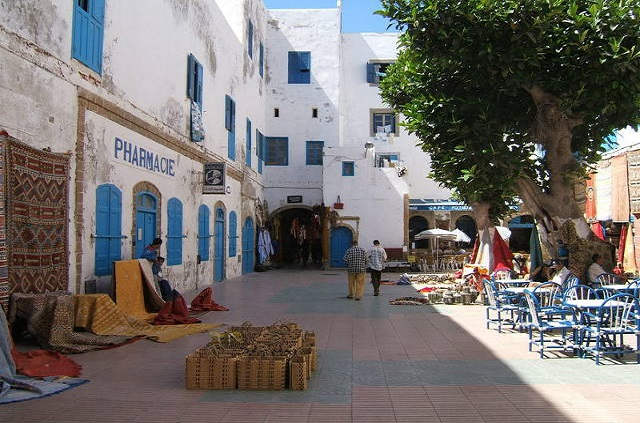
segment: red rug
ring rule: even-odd
[[[187,307],[186,302],[181,294],[174,290],[173,293],[173,300],[165,302],[165,304],[152,322],[153,325],[168,325],[183,324],[200,323],[200,320],[189,316],[189,312]]]
[[[59,353],[45,350],[37,350],[25,352],[19,352],[13,348],[12,353],[16,366],[17,373],[31,377],[39,377],[60,376],[77,377],[81,375],[82,366],[71,359]]]
[[[211,311],[227,311],[230,310],[226,307],[218,304],[213,301],[213,291],[211,287],[208,287],[195,297],[191,304],[190,312]]]

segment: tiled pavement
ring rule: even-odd
[[[527,352],[526,335],[518,333],[499,333],[484,329],[484,309],[479,306],[389,306],[388,300],[398,296],[413,295],[412,288],[405,286],[383,286],[383,297],[372,297],[370,286],[361,302],[345,300],[346,276],[341,272],[278,270],[233,279],[214,286],[216,301],[230,307],[232,311],[208,313],[204,321],[238,324],[248,320],[257,325],[267,324],[279,319],[291,320],[316,331],[319,350],[319,366],[307,392],[188,391],[184,389],[184,355],[207,341],[208,334],[195,335],[165,345],[144,340],[115,349],[73,356],[82,366],[89,383],[55,396],[28,402],[0,406],[0,422],[186,422],[331,422],[640,422],[640,365],[610,363],[597,367],[592,360],[558,356],[540,360],[537,354]]]

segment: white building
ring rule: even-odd
[[[375,83],[367,82],[367,72],[395,58],[396,34],[341,34],[341,8],[316,10],[266,10],[260,0],[227,1],[211,0],[176,1],[54,0],[50,2],[0,2],[0,130],[37,151],[68,154],[67,194],[57,199],[67,210],[66,224],[56,230],[54,222],[44,221],[41,230],[61,232],[56,249],[66,248],[68,289],[81,293],[87,280],[109,281],[112,260],[135,258],[155,236],[164,240],[160,255],[167,256],[167,275],[182,291],[253,270],[256,225],[271,221],[275,239],[287,235],[296,212],[322,211],[323,263],[331,261],[331,230],[334,234],[334,265],[349,236],[359,238],[364,245],[379,238],[387,248],[408,246],[409,198],[445,198],[450,195],[426,177],[429,159],[397,124],[401,119],[383,106]],[[12,289],[11,277],[25,270],[13,258],[9,241],[8,279],[0,274],[0,297]],[[203,194],[206,172],[216,193]],[[209,163],[225,165],[223,184],[215,167],[206,167]],[[8,191],[7,216],[12,217],[12,194]],[[389,163],[407,166],[403,177]],[[339,196],[345,207],[330,213]],[[31,246],[35,258],[46,249]],[[380,131],[392,132],[388,137],[375,134]],[[283,247],[280,258],[292,252]]]

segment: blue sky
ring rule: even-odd
[[[343,32],[385,32],[387,27],[388,23],[385,19],[372,13],[380,8],[379,0],[343,0]],[[264,0],[265,4],[267,8],[336,8],[336,0]]]

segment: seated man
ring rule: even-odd
[[[150,245],[146,246],[141,254],[141,258],[145,258],[151,262],[155,262],[158,256],[161,244],[162,244],[162,239],[158,238],[155,238]]]
[[[165,261],[164,257],[158,256],[152,265],[152,270],[155,284],[161,295],[164,301],[170,301],[173,297],[172,293],[172,289],[169,282],[163,278],[162,269],[162,265]]]
[[[587,272],[587,281],[591,284],[595,283],[598,276],[604,273],[607,273],[602,266],[604,263],[604,258],[597,253],[592,255],[592,264],[588,267]]]

